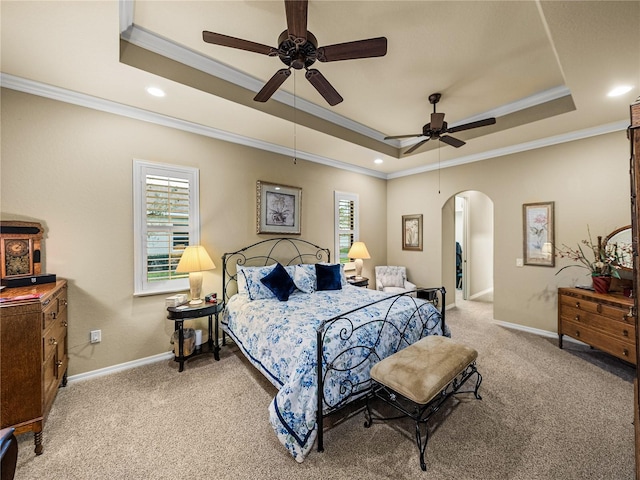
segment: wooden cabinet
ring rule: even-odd
[[[44,422],[56,396],[57,390],[61,384],[66,385],[66,375],[68,364],[67,337],[67,285],[65,280],[59,280],[55,283],[7,289],[1,292],[0,296],[4,298],[31,297],[20,300],[3,301],[0,306],[0,428],[12,427],[16,429],[16,434],[34,432],[35,454],[42,454],[42,433]]]
[[[635,319],[633,313],[633,299],[625,297],[619,294],[600,294],[586,290],[573,288],[559,288],[558,293],[558,325],[559,345],[562,349],[563,335],[567,335],[598,349],[604,351],[635,365],[637,361],[636,352],[636,334]]]

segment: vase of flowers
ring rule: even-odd
[[[620,249],[617,244],[608,244],[603,247],[601,235],[597,237],[597,243],[593,242],[590,232],[588,227],[588,239],[580,242],[577,249],[571,248],[563,244],[563,248],[556,251],[559,258],[566,258],[578,262],[578,265],[567,265],[556,272],[556,275],[567,268],[577,266],[589,270],[592,280],[593,289],[598,293],[608,293],[610,286],[612,277],[620,278],[618,271],[620,261],[622,257]],[[591,252],[588,256],[584,252]]]

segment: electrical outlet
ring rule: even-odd
[[[516,261],[516,267],[523,267],[523,259],[521,258],[517,258]]]
[[[90,343],[100,343],[101,341],[101,330],[94,330],[90,332]]]

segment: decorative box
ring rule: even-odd
[[[178,294],[166,298],[165,303],[166,307],[173,307],[181,305],[187,302],[188,298],[189,297],[185,294]]]

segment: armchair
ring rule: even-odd
[[[406,268],[402,266],[375,266],[375,272],[376,290],[394,294],[414,290],[417,286],[407,280]]]

